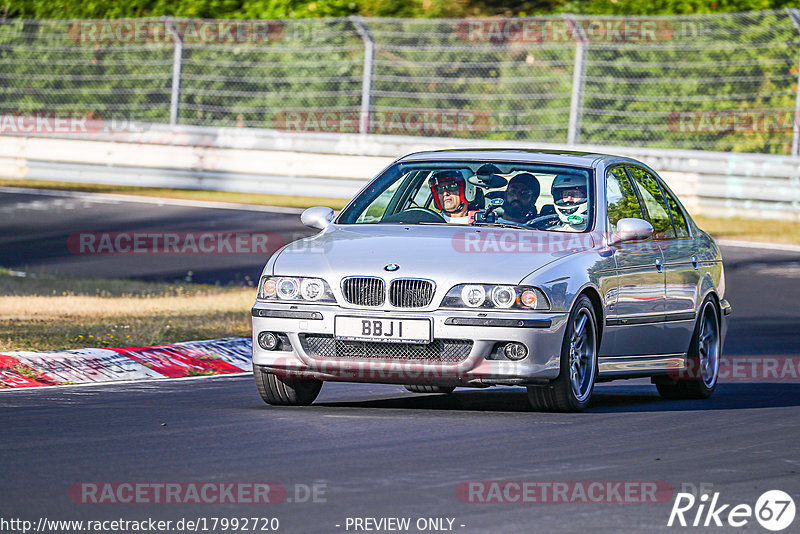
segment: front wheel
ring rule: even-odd
[[[719,321],[719,312],[716,305],[712,299],[706,299],[703,303],[695,328],[687,356],[687,369],[678,372],[676,377],[668,376],[657,377],[653,379],[660,395],[667,399],[706,399],[712,395],[717,385],[721,352],[721,345]]]
[[[569,412],[582,411],[589,403],[597,375],[597,357],[598,341],[596,316],[591,302],[587,296],[581,294],[570,313],[562,346],[559,377],[546,386],[528,386],[527,391],[529,400],[534,409],[546,411]]]
[[[261,398],[269,405],[302,406],[310,405],[317,397],[321,389],[323,382],[315,379],[294,379],[280,378],[273,373],[265,370],[262,366],[254,364],[253,369],[256,385]]]

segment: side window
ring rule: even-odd
[[[385,213],[388,206],[401,184],[405,182],[406,177],[398,179],[393,183],[374,200],[363,212],[356,221],[358,223],[375,223],[380,221],[386,213]]]
[[[436,209],[433,205],[433,197],[430,186],[427,179],[422,181],[421,185],[411,200],[409,207],[417,206],[432,209]]]
[[[612,169],[607,173],[606,184],[607,214],[612,231],[616,231],[616,226],[618,221],[623,218],[644,218],[641,208],[631,183],[622,167],[617,167]]]
[[[689,233],[687,223],[682,210],[677,201],[667,190],[662,187],[662,191],[670,209],[674,226],[675,226],[676,234],[678,238],[689,238]]]
[[[633,179],[647,211],[650,221],[654,228],[654,237],[657,239],[667,239],[675,237],[675,233],[672,223],[667,205],[663,197],[660,186],[652,175],[639,167],[630,166],[626,167]]]

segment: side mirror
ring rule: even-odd
[[[617,226],[617,231],[610,236],[609,241],[609,245],[614,245],[625,242],[632,241],[637,241],[647,239],[653,236],[654,230],[652,225],[648,222],[642,219],[636,218],[623,218],[618,221]]]
[[[300,217],[301,223],[308,227],[323,230],[331,224],[334,214],[334,210],[328,207],[315,206],[317,207],[311,207],[302,212]]]

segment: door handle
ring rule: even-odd
[[[656,259],[655,261],[655,265],[658,272],[662,272],[663,267],[662,264],[662,260],[660,259]]]
[[[698,264],[698,260],[697,256],[692,256],[691,259],[692,264],[694,269],[698,269],[699,268]]]

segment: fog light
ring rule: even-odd
[[[513,360],[519,360],[523,359],[527,356],[528,350],[526,346],[522,343],[512,342],[505,345],[504,350],[504,354],[508,359]]]
[[[278,338],[274,333],[270,332],[261,332],[258,336],[258,343],[263,349],[268,350],[274,350],[278,345]]]

